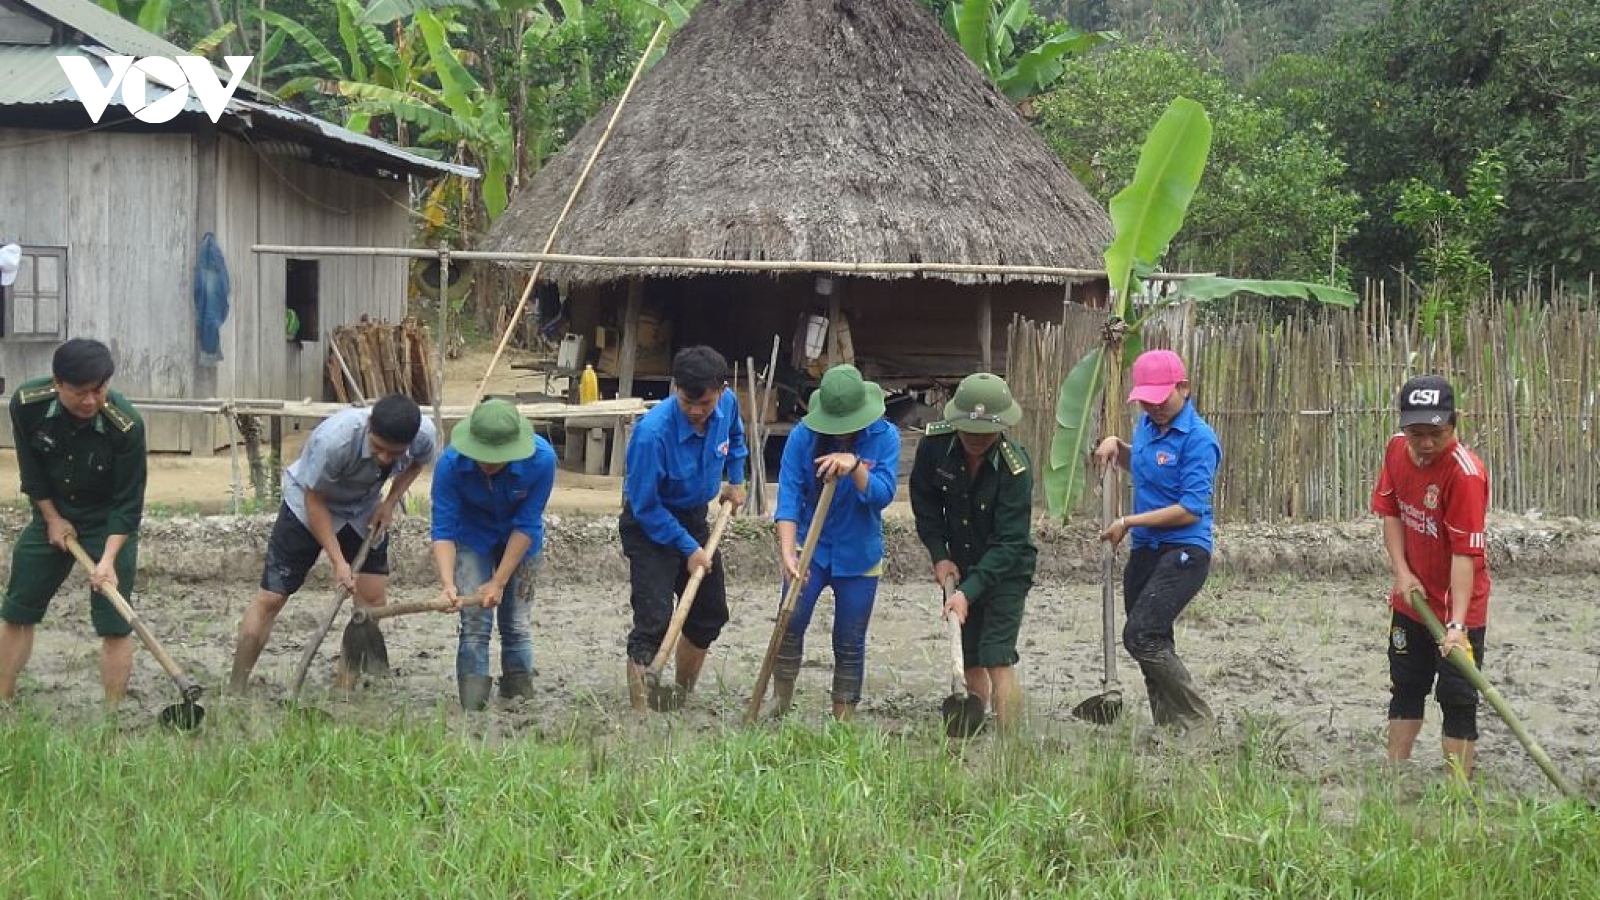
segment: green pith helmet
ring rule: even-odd
[[[980,434],[998,433],[1019,423],[1023,413],[1003,379],[991,373],[976,373],[963,379],[952,398],[944,407],[945,422],[954,430]]]
[[[885,413],[885,394],[879,385],[865,380],[859,370],[853,365],[843,364],[831,368],[823,375],[819,388],[812,393],[807,412],[802,421],[813,432],[826,435],[846,435],[862,430]]]
[[[451,433],[451,446],[464,456],[477,462],[487,464],[501,464],[528,458],[535,453],[532,424],[510,402],[498,399],[490,399],[478,405],[467,419],[456,424]]]

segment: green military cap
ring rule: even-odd
[[[460,454],[480,463],[491,464],[507,463],[528,458],[535,453],[532,424],[510,402],[499,399],[490,399],[479,404],[466,420],[461,421],[452,429],[451,444]]]
[[[952,398],[944,408],[945,421],[953,430],[982,434],[998,433],[1019,423],[1023,414],[1020,405],[1016,403],[1005,381],[992,373],[976,373],[963,379]]]
[[[819,388],[812,393],[807,412],[802,421],[813,432],[826,435],[846,435],[862,430],[882,416],[886,408],[884,391],[877,383],[865,381],[861,372],[853,365],[843,364],[832,367],[823,375]]]

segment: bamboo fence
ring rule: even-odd
[[[1144,346],[1174,348],[1188,363],[1194,400],[1221,440],[1225,454],[1215,500],[1219,519],[1254,521],[1340,520],[1365,516],[1385,443],[1397,430],[1396,393],[1406,378],[1423,373],[1444,374],[1455,387],[1461,440],[1477,452],[1491,475],[1491,505],[1498,510],[1600,518],[1600,434],[1595,421],[1600,394],[1600,311],[1592,287],[1586,292],[1541,296],[1536,290],[1487,298],[1458,319],[1430,322],[1410,296],[1393,301],[1375,289],[1355,311],[1313,309],[1276,319],[1247,303],[1200,315],[1193,306],[1167,308],[1145,325]],[[1062,325],[1012,321],[1008,379],[1027,416],[1015,432],[1043,468],[1048,462],[1057,388],[1071,366],[1100,339],[1105,311],[1070,307]],[[1099,500],[1087,495],[1072,515],[1093,516]],[[1133,411],[1115,432],[1130,435]]]

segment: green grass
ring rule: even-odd
[[[1325,789],[1294,771],[1281,732],[1252,726],[1217,747],[1153,751],[1121,730],[1066,742],[1036,739],[1005,751],[981,738],[961,758],[928,731],[896,738],[869,727],[755,729],[706,734],[654,729],[605,739],[481,741],[438,721],[400,723],[381,731],[345,725],[281,724],[273,731],[229,719],[224,709],[195,736],[44,723],[21,711],[0,719],[0,882],[13,897],[586,897],[703,898],[1084,896],[1117,898],[1364,897],[1600,897],[1600,817],[1571,803],[1475,795],[1439,783],[1416,792],[1381,777]]]

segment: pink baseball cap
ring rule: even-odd
[[[1163,403],[1169,398],[1178,383],[1188,381],[1184,364],[1176,353],[1170,350],[1151,350],[1143,353],[1136,359],[1132,368],[1133,388],[1127,400],[1153,404]]]

